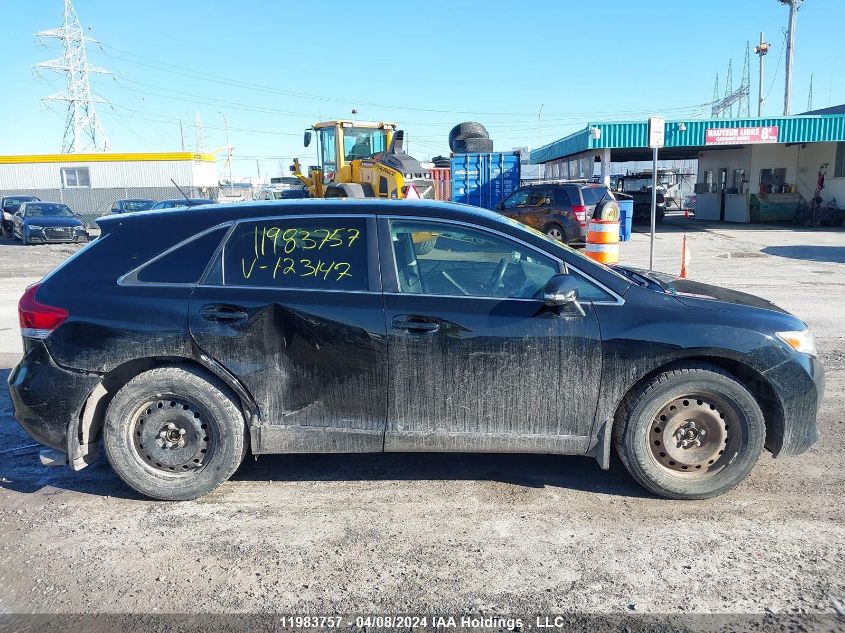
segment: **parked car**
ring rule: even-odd
[[[543,233],[552,238],[574,246],[580,246],[585,243],[589,219],[619,219],[619,210],[612,192],[604,185],[588,182],[550,182],[520,186],[496,207],[505,216],[523,223]]]
[[[168,209],[175,208],[199,206],[209,204],[214,204],[214,201],[210,199],[198,198],[189,199],[183,198],[178,198],[176,199],[170,199],[159,201],[151,206],[151,210]]]
[[[265,187],[256,192],[254,196],[254,200],[271,200],[298,199],[309,198],[309,193],[306,187],[300,186],[295,187],[287,187],[283,188],[271,187]]]
[[[20,207],[24,202],[35,201],[41,201],[36,196],[24,196],[14,195],[0,198],[0,209],[2,209],[2,221],[0,224],[0,230],[2,233],[2,237],[8,237],[12,235],[13,227],[13,215],[19,211]]]
[[[209,492],[232,475],[246,454],[397,451],[528,452],[586,455],[608,468],[612,446],[636,480],[653,493],[675,499],[707,498],[730,490],[746,477],[765,446],[776,456],[801,454],[819,438],[815,415],[823,393],[823,372],[806,324],[764,299],[707,284],[624,268],[610,269],[498,213],[450,203],[346,199],[212,206],[204,213],[174,210],[164,232],[158,215],[145,213],[99,218],[102,237],[25,291],[19,306],[25,354],[8,378],[16,418],[34,439],[52,448],[42,458],[84,468],[101,438],[113,469],[131,488],[156,499],[192,499]]]
[[[35,202],[30,201],[22,204],[19,210],[13,217],[13,237],[21,240],[24,245],[43,243],[70,242],[87,242],[89,238],[85,227],[78,214],[74,213],[67,205],[61,203]]]
[[[156,202],[154,200],[146,199],[122,199],[114,202],[110,210],[111,214],[118,214],[122,213],[142,211],[151,209]]]

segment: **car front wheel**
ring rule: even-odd
[[[759,406],[750,392],[732,376],[717,367],[705,364],[691,364],[666,371],[654,377],[628,395],[619,410],[614,423],[614,438],[618,454],[631,475],[644,487],[659,496],[675,499],[701,499],[717,496],[737,486],[749,473],[761,453],[765,438],[765,421]]]
[[[163,367],[143,372],[131,380],[117,392],[107,410],[103,436],[108,460],[115,471],[130,487],[147,496],[163,500],[188,500],[197,498],[213,490],[231,476],[242,462],[247,447],[244,418],[239,407],[226,388],[213,377],[193,368]]]

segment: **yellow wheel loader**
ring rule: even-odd
[[[367,122],[343,120],[316,123],[304,133],[304,145],[308,148],[312,139],[312,131],[317,133],[319,165],[310,167],[307,176],[303,174],[297,158],[290,170],[307,186],[312,197],[325,198],[336,197],[404,199],[410,197],[434,199],[434,185],[430,172],[424,169],[418,161],[403,151],[404,131],[396,130],[394,124],[382,122]]]

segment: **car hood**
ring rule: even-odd
[[[74,217],[33,217],[31,218],[26,218],[24,223],[48,227],[73,227],[82,226],[82,222],[78,219]]]
[[[663,273],[624,266],[614,266],[614,269],[637,282],[636,276],[643,277],[647,281],[658,287],[664,292],[672,295],[680,302],[693,307],[702,307],[702,300],[719,302],[765,309],[787,314],[789,313],[770,301],[751,294],[737,291],[722,287],[686,279]]]

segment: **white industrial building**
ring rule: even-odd
[[[108,213],[114,200],[128,198],[143,198],[157,200],[182,196],[174,183],[190,197],[217,197],[218,183],[215,155],[206,153],[172,152],[168,153],[115,153],[10,155],[0,156],[0,196],[18,194],[35,196],[45,201],[63,202],[88,219]]]

